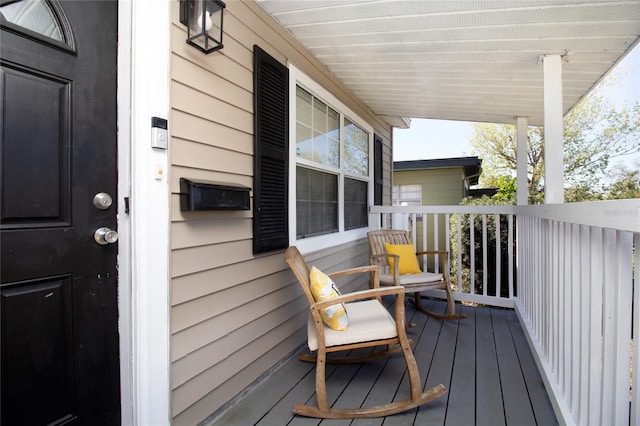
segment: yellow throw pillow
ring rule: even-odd
[[[335,284],[329,277],[314,266],[310,271],[311,291],[316,302],[332,299],[340,296],[340,292]],[[320,314],[325,324],[333,330],[343,331],[347,330],[349,323],[347,313],[344,304],[338,303],[321,309]]]
[[[395,254],[399,256],[399,274],[403,275],[408,274],[417,274],[422,273],[412,244],[404,245],[394,245],[389,243],[385,243],[385,249],[387,254]],[[391,275],[394,270],[394,258],[388,258]]]

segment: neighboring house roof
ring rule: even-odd
[[[565,1],[527,0],[457,1],[410,1],[324,0],[290,1],[258,0],[259,4],[271,14],[340,80],[377,114],[383,116],[394,126],[406,127],[401,117],[504,123],[514,124],[517,117],[527,117],[530,125],[543,126],[543,67],[540,59],[546,55],[561,55],[563,59],[563,115],[567,112],[599,82],[607,72],[638,43],[640,32],[640,1],[614,1],[579,0]]]
[[[468,195],[473,198],[480,198],[485,195],[489,197],[495,196],[499,189],[500,188],[479,188],[477,189],[469,189],[469,191]]]
[[[437,159],[403,161],[393,162],[393,171],[414,170],[427,170],[441,168],[452,168],[459,167],[464,169],[465,178],[469,178],[469,186],[477,185],[479,177],[482,171],[482,160],[476,156],[472,156],[468,157],[461,157]]]

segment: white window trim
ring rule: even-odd
[[[368,188],[368,205],[372,207],[374,198],[373,150],[374,128],[361,118],[326,89],[291,63],[289,63],[289,132],[290,136],[289,143],[289,191],[288,195],[289,207],[289,245],[296,245],[302,253],[310,252],[332,247],[365,238],[370,226],[347,231],[344,230],[344,181],[339,180],[339,193],[338,214],[339,232],[301,239],[297,239],[296,219],[297,215],[296,192],[296,166],[298,162],[296,155],[296,86],[299,84],[315,96],[339,112],[341,128],[343,128],[345,116],[368,133],[369,137],[369,165]],[[344,154],[343,136],[341,133],[341,159]],[[355,176],[345,175],[341,161],[341,176],[356,178]]]

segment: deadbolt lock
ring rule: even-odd
[[[113,202],[112,197],[108,194],[104,192],[100,192],[94,196],[93,203],[95,207],[101,210],[105,210],[109,208],[112,204]]]

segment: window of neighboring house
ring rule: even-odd
[[[412,185],[393,185],[392,204],[395,206],[422,206],[422,185],[410,184]]]
[[[293,113],[291,123],[296,132],[292,137],[292,158],[290,162],[290,179],[296,178],[289,183],[295,188],[295,200],[290,198],[290,206],[295,204],[295,211],[290,212],[291,229],[295,228],[295,240],[299,241],[322,236],[330,236],[333,243],[364,237],[368,224],[368,206],[373,204],[373,182],[371,162],[373,133],[370,127],[319,85],[290,65],[290,92],[295,92],[290,109]]]

